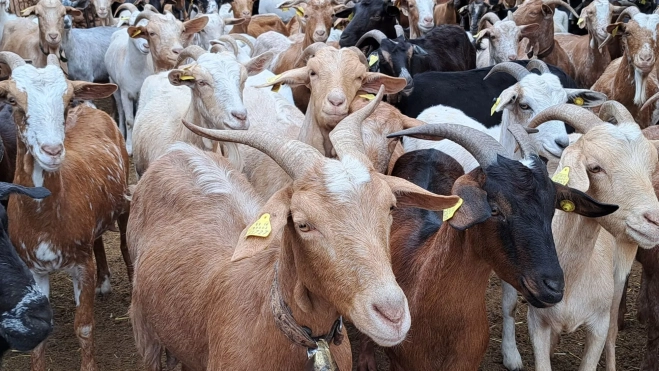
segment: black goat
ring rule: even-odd
[[[375,30],[370,31],[361,38],[356,46],[362,49],[369,58],[370,69],[392,76],[402,77],[406,79],[408,83],[402,94],[409,95],[414,87],[412,77],[420,73],[430,71],[463,71],[474,69],[476,65],[476,50],[463,29],[456,25],[440,25],[432,29],[422,38],[406,40],[402,36],[392,40],[387,38],[382,32]]]
[[[348,18],[352,13],[352,18],[348,25],[343,31],[338,44],[342,47],[347,47],[354,46],[362,36],[371,30],[379,30],[388,38],[397,38],[395,27],[400,16],[400,10],[389,0],[363,0],[356,3],[354,7],[335,14],[336,18]]]

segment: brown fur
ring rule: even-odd
[[[579,36],[575,35],[560,34],[554,36],[555,40],[565,51],[569,58],[570,62],[574,69],[575,76],[574,77],[575,81],[580,88],[590,88],[604,72],[611,61],[609,50],[605,46],[600,53],[599,48],[590,48],[589,44],[592,36],[586,35]]]
[[[453,0],[450,0],[445,3],[441,4],[435,6],[433,13],[434,20],[436,26],[444,24],[458,24],[457,14]]]

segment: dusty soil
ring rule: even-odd
[[[141,361],[136,353],[129,319],[127,313],[130,302],[130,285],[119,249],[119,240],[118,233],[108,232],[104,236],[109,264],[113,274],[112,279],[113,292],[107,296],[97,298],[95,305],[95,353],[99,371],[117,371],[142,370]],[[51,276],[51,300],[55,316],[55,329],[47,344],[47,364],[50,371],[71,371],[79,369],[80,361],[78,342],[73,332],[73,326],[75,307],[73,296],[72,281],[66,273],[61,272]],[[645,330],[636,319],[635,303],[640,281],[640,267],[636,262],[631,274],[628,296],[628,313],[626,317],[626,329],[620,333],[617,342],[617,361],[618,371],[638,370],[645,348],[646,335]],[[489,347],[481,365],[481,370],[504,370],[500,349],[501,325],[500,292],[499,280],[493,275],[486,295],[491,327]],[[554,356],[553,365],[555,370],[577,370],[584,341],[582,330],[564,336]],[[526,303],[521,303],[517,316],[517,335],[518,345],[527,369],[531,371],[533,364],[533,357],[526,327]],[[2,370],[20,371],[29,370],[30,360],[29,354],[14,352],[5,355]],[[379,370],[388,370],[387,363],[380,351],[378,357]],[[99,107],[110,111],[108,101],[99,103]],[[603,369],[604,361],[602,356],[598,370]],[[353,349],[358,349],[358,343],[353,340]],[[134,173],[131,177],[131,182],[135,183]]]

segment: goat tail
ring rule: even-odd
[[[149,371],[162,371],[161,358],[163,348],[151,330],[147,322],[142,313],[141,309],[133,304],[131,304],[129,311],[137,350],[144,362],[145,369]]]

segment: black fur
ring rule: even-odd
[[[352,19],[342,33],[339,43],[341,47],[345,47],[354,46],[361,37],[367,32],[374,29],[380,30],[389,38],[396,38],[395,26],[400,16],[399,10],[391,1],[379,0],[363,0],[356,3],[354,7],[334,15],[339,18],[347,18],[350,14],[354,14]]]

